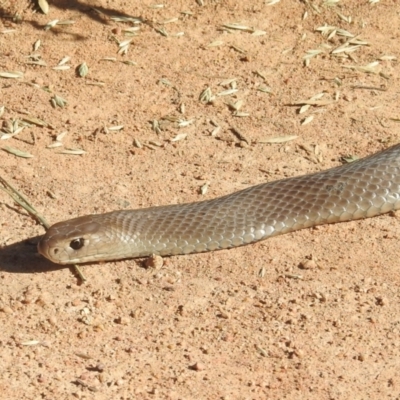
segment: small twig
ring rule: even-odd
[[[4,178],[0,177],[0,181],[4,187],[0,187],[1,191],[2,190],[12,197],[14,201],[22,207],[32,215],[44,226],[46,230],[49,228],[49,224],[45,219],[35,208],[28,200],[24,195],[17,191],[11,184],[7,182]]]
[[[6,193],[19,205],[23,208],[31,215],[39,221],[42,226],[47,230],[48,230],[50,226],[46,220],[35,208],[23,194],[21,193],[3,178],[0,175],[0,182],[4,187],[0,186],[0,189]],[[77,265],[73,266],[76,276],[77,274],[79,278],[83,283],[87,280],[85,276]]]
[[[249,146],[250,144],[250,142],[240,130],[234,127],[231,127],[231,130],[236,137],[240,140],[246,142]]]
[[[374,90],[383,91],[387,91],[387,88],[382,88],[369,86],[355,85],[354,86],[350,86],[354,89],[359,89]]]

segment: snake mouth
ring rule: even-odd
[[[44,257],[52,262],[59,264],[66,264],[66,262],[60,257],[62,250],[61,248],[57,247],[51,247],[46,239],[45,235],[39,242],[37,246],[38,253],[42,255]]]

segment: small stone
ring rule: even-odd
[[[303,358],[304,356],[304,351],[301,349],[295,349],[294,354],[299,358]]]
[[[52,295],[48,292],[43,292],[39,297],[38,296],[37,303],[42,306],[50,305],[53,301]]]
[[[75,299],[71,302],[72,306],[73,306],[75,307],[80,305],[81,304],[81,300],[77,298]]]
[[[128,317],[119,317],[114,321],[117,323],[123,325],[128,325],[130,321]]]
[[[363,354],[359,354],[357,358],[358,360],[362,362],[365,361],[365,355]]]
[[[388,301],[385,297],[381,296],[377,296],[379,297],[376,297],[376,304],[380,306],[383,306],[388,305]]]
[[[0,307],[0,311],[1,311],[7,314],[12,314],[13,312],[12,308],[8,306],[2,306],[4,307]]]
[[[145,262],[145,266],[148,268],[152,268],[158,270],[162,268],[164,262],[162,257],[157,255],[152,255],[151,257],[147,258]]]
[[[227,311],[220,310],[220,312],[218,316],[221,318],[226,319],[230,319],[231,317],[230,313],[226,312]]]
[[[99,372],[103,372],[105,368],[104,364],[100,362],[95,366],[95,369]]]
[[[24,295],[22,299],[21,300],[23,304],[30,304],[35,303],[38,297],[38,293],[36,290],[29,288],[24,292]]]
[[[299,266],[299,268],[306,270],[311,269],[315,269],[317,266],[316,262],[314,260],[310,260],[308,259],[303,261],[302,261]]]
[[[195,364],[190,367],[190,369],[194,370],[195,371],[201,371],[205,370],[205,366],[204,364],[200,362],[196,362]]]
[[[84,373],[82,373],[79,377],[79,379],[83,381],[87,381],[90,380],[91,376],[90,373],[86,372]]]

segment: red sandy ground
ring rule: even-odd
[[[168,1],[159,9],[150,1],[52,1],[48,16],[36,11],[28,2],[0,1],[0,71],[22,71],[23,79],[0,79],[0,106],[6,106],[1,123],[30,116],[46,121],[48,127],[30,126],[14,137],[0,141],[1,148],[10,146],[32,154],[34,158],[23,158],[1,151],[0,175],[24,193],[51,223],[77,216],[119,209],[195,201],[219,196],[262,182],[313,172],[339,165],[342,155],[365,156],[399,141],[399,63],[400,51],[400,5],[394,0],[371,4],[366,0],[343,0],[330,8],[321,1],[282,1],[270,6],[261,0],[249,1]],[[400,396],[399,222],[396,216],[386,215],[372,219],[308,229],[233,250],[167,258],[162,269],[144,268],[139,259],[83,266],[88,281],[82,285],[68,268],[58,268],[35,253],[35,240],[45,230],[4,193],[0,191],[0,396],[4,399],[394,399]],[[330,53],[350,38],[341,35],[328,38],[315,29],[326,24],[347,30],[365,44],[350,53]],[[123,30],[135,25],[109,19],[116,15],[129,15],[144,19],[125,56],[118,53],[118,41],[128,39]],[[198,101],[202,91],[209,86],[214,94],[232,88],[225,80],[235,78],[238,91],[207,104]],[[329,104],[299,113],[300,106],[290,105],[323,92]],[[235,22],[266,32],[259,36],[245,30],[221,30],[221,25]],[[296,135],[294,140],[273,144],[263,143],[267,138]],[[52,108],[51,100],[55,93],[68,101],[64,108]],[[44,30],[45,24],[56,19],[76,22]],[[53,70],[64,56],[71,57],[69,70]],[[248,116],[236,116],[228,104],[243,100],[241,111]],[[85,61],[90,69],[87,76],[79,78],[75,69]],[[308,50],[322,49],[305,67],[303,58]],[[46,148],[64,130],[63,147]],[[230,128],[238,128],[249,142],[242,146]],[[84,149],[85,155],[59,154],[65,148]],[[371,74],[357,69],[379,60]],[[222,126],[214,137],[211,120]],[[178,120],[193,121],[187,126],[177,127]],[[26,63],[33,60],[44,60],[45,66]],[[152,129],[153,120],[160,121],[160,131]],[[35,51],[32,46],[39,38],[42,45]],[[301,125],[309,115],[315,116],[309,124]],[[104,129],[123,124],[123,130]],[[201,194],[202,185],[208,184],[208,192]]]

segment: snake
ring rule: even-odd
[[[400,143],[373,155],[353,162],[315,173],[259,184],[218,198],[183,204],[177,204],[130,210],[119,210],[101,214],[87,215],[57,223],[50,227],[38,243],[38,252],[52,262],[60,264],[75,264],[143,257],[155,255],[166,256],[181,255],[227,249],[249,244],[278,235],[316,226],[377,216],[400,208]]]

